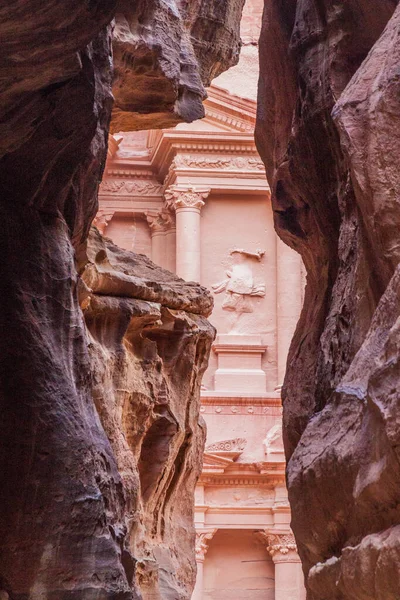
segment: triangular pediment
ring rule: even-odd
[[[188,131],[197,131],[251,133],[254,131],[256,115],[256,102],[236,96],[221,88],[212,85],[208,90],[208,98],[204,101],[205,113],[205,117],[192,123],[182,123],[177,126],[177,130]]]

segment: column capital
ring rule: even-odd
[[[165,233],[169,228],[175,227],[174,218],[170,211],[165,209],[157,212],[149,212],[151,211],[145,213],[146,219],[149,225],[152,235],[159,233]]]
[[[166,208],[172,208],[175,210],[187,208],[192,208],[200,210],[204,205],[204,201],[210,193],[211,188],[191,186],[183,187],[178,185],[169,187],[165,192]]]
[[[91,224],[98,229],[103,236],[109,223],[112,219],[114,215],[114,211],[106,211],[100,208]]]
[[[300,562],[297,552],[297,545],[294,536],[291,532],[285,533],[273,533],[266,531],[260,531],[257,533],[267,546],[267,550],[273,559],[274,563],[281,562]]]
[[[196,544],[195,548],[196,556],[196,562],[204,562],[206,553],[207,553],[209,543],[216,533],[217,529],[200,532],[196,531]]]

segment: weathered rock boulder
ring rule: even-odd
[[[113,89],[115,99],[111,128],[112,132],[174,126],[181,121],[191,122],[204,116],[203,101],[207,95],[204,86],[208,86],[212,79],[238,61],[240,48],[240,21],[244,0],[174,0],[167,2],[163,0],[119,0],[113,35],[115,74]]]
[[[302,559],[310,600],[394,600],[398,595],[400,575],[399,560],[400,489],[399,442],[400,399],[399,330],[400,296],[399,261],[400,185],[398,163],[400,123],[400,102],[398,68],[400,53],[400,9],[395,1],[385,0],[378,6],[371,0],[340,2],[305,0],[266,3],[263,22],[257,141],[267,168],[277,232],[285,242],[301,253],[308,272],[304,306],[290,351],[283,393],[285,445],[288,459],[287,478],[293,518],[292,524]]]
[[[123,251],[92,229],[79,265],[81,274],[80,299],[87,328],[92,379],[92,395],[102,424],[113,449],[121,479],[125,503],[125,526],[131,541],[130,547],[136,561],[135,579],[144,599],[163,599],[189,598],[195,574],[193,515],[194,506],[193,491],[202,466],[202,454],[205,438],[205,427],[199,419],[201,377],[206,367],[215,331],[205,317],[212,309],[212,296],[198,284],[187,283],[152,263],[147,257]]]
[[[132,600],[136,598],[189,598],[194,579],[193,532],[191,528],[193,493],[204,434],[198,423],[198,388],[212,334],[202,315],[208,314],[211,305],[205,291],[160,272],[144,260],[103,247],[92,256],[85,241],[97,209],[97,191],[104,167],[112,105],[113,70],[110,23],[118,9],[114,0],[91,0],[86,2],[45,0],[39,6],[32,0],[18,0],[0,6],[1,70],[0,129],[0,211],[2,224],[0,282],[0,597],[9,600]],[[174,38],[174,2],[142,3],[142,18],[148,32],[155,24],[152,11],[157,4],[169,5],[162,27]],[[229,62],[229,49],[218,51],[217,27],[209,29],[207,64],[211,54]],[[221,11],[241,6],[234,0],[223,0]],[[206,0],[198,3],[195,17],[214,3]],[[175,70],[184,72],[184,53],[176,57]],[[154,126],[161,124],[153,105],[142,110],[153,113]],[[153,69],[145,60],[138,74],[138,85],[142,73]],[[79,254],[80,280],[75,265],[75,252]],[[86,325],[78,300],[78,291],[84,306]],[[141,4],[133,1],[128,6],[133,10]],[[169,39],[159,37],[161,48]],[[152,39],[157,46],[157,29]]]

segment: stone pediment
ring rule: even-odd
[[[211,86],[208,91],[208,99],[204,102],[205,114],[205,118],[190,124],[184,123],[178,125],[177,129],[184,131],[212,131],[246,133],[251,133],[254,131],[256,114],[256,104],[253,100],[244,99],[234,95],[223,89],[215,86]]]
[[[203,458],[203,468],[202,472],[210,475],[213,474],[223,474],[229,466],[233,464],[233,460],[231,458],[227,458],[212,454],[205,451]]]

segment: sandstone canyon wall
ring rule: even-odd
[[[0,282],[0,596],[2,600],[189,599],[194,580],[193,490],[200,465],[204,433],[198,421],[199,387],[213,333],[205,318],[212,306],[205,290],[194,284],[187,284],[142,258],[118,250],[93,232],[87,242],[90,224],[97,210],[97,191],[104,167],[112,106],[113,59],[110,22],[117,12],[131,25],[121,34],[121,16],[116,17],[115,113],[135,113],[127,126],[138,128],[200,117],[204,83],[237,59],[241,0],[182,2],[121,2],[98,0],[86,2],[45,0],[39,6],[31,0],[19,0],[0,6],[1,69],[0,132],[0,208],[2,224]],[[144,98],[140,79],[147,73],[156,80]],[[225,19],[224,36],[218,40]],[[79,275],[74,260],[77,251]]]
[[[398,167],[400,122],[399,70],[400,46],[400,9],[395,2],[308,0],[270,0],[265,3],[261,44],[257,143],[265,163],[271,188],[276,230],[282,239],[302,255],[308,274],[303,311],[290,350],[283,393],[285,446],[288,460],[287,475],[294,530],[305,573],[309,600],[394,600],[400,596],[400,486],[399,445],[400,438],[399,349],[400,276],[399,265],[400,180]]]

